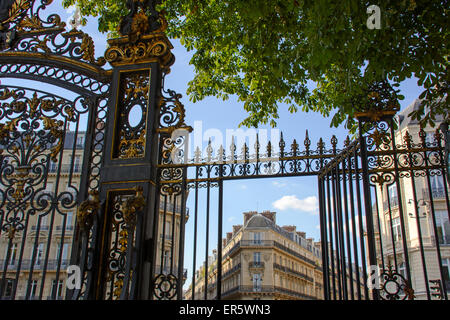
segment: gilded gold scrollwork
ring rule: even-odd
[[[139,211],[143,210],[146,204],[145,196],[144,198],[143,193],[143,187],[136,187],[135,191],[136,193],[135,195],[129,198],[124,202],[122,212],[123,210],[123,218],[126,224],[128,229],[132,230],[135,226],[137,221],[137,217],[136,215]]]
[[[91,227],[93,222],[93,218],[97,213],[100,207],[99,194],[97,190],[93,190],[89,192],[89,198],[82,202],[78,208],[77,213],[77,224],[82,231],[88,231]]]

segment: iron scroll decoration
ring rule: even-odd
[[[414,291],[411,286],[408,280],[407,280],[399,273],[395,271],[391,263],[389,263],[386,268],[380,276],[383,281],[380,290],[380,296],[382,300],[412,300],[415,298]]]

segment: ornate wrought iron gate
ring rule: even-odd
[[[48,0],[19,1],[11,0],[1,2],[0,21],[1,50],[0,55],[0,77],[25,79],[24,86],[1,85],[0,142],[1,147],[0,232],[2,239],[0,297],[7,299],[153,299],[155,248],[154,233],[158,231],[159,202],[157,184],[158,147],[161,139],[175,129],[184,127],[184,110],[178,95],[170,91],[163,93],[164,76],[174,61],[170,43],[164,33],[166,22],[155,10],[155,1],[128,1],[129,15],[122,19],[119,38],[110,40],[104,57],[95,57],[93,38],[77,29],[77,21],[72,21],[68,30],[57,14],[46,14],[45,9],[53,2]],[[81,282],[65,291],[66,269],[81,275]],[[163,271],[157,278],[161,291],[169,281]],[[170,211],[185,210],[181,202]],[[108,62],[112,69],[104,69]]]
[[[281,135],[276,154],[271,143],[262,147],[257,139],[253,155],[245,143],[239,156],[233,142],[228,153],[221,146],[215,153],[210,144],[204,156],[197,150],[193,159],[187,159],[187,138],[192,129],[184,123],[185,110],[177,93],[164,89],[164,78],[174,61],[170,43],[164,33],[166,22],[155,10],[155,1],[128,0],[130,14],[122,19],[119,38],[109,40],[104,57],[96,58],[92,37],[76,29],[76,22],[70,31],[56,14],[43,15],[51,0],[2,1],[0,9],[0,77],[26,80],[22,86],[0,85],[0,263],[1,269],[0,296],[4,299],[182,299],[186,272],[184,268],[185,224],[189,216],[185,205],[189,193],[194,199],[193,272],[195,268],[197,242],[202,241],[197,225],[200,212],[199,193],[205,190],[206,256],[209,250],[210,217],[217,211],[217,260],[213,279],[216,299],[227,298],[222,285],[222,257],[228,253],[222,251],[223,182],[238,179],[297,176],[318,176],[319,185],[322,255],[323,289],[325,299],[413,298],[412,280],[419,282],[413,259],[411,223],[404,222],[410,212],[417,227],[419,263],[427,298],[436,294],[428,282],[437,281],[441,285],[440,296],[446,299],[447,280],[441,257],[443,239],[436,219],[434,177],[443,177],[442,194],[437,195],[449,213],[448,185],[445,166],[443,133],[436,132],[434,141],[427,141],[424,131],[419,132],[420,142],[414,142],[410,134],[403,134],[400,144],[393,125],[394,111],[367,106],[368,112],[359,114],[360,127],[359,138],[345,141],[343,149],[338,148],[336,139],[332,138],[330,150],[321,139],[314,150],[307,134],[303,150],[295,140],[289,148]],[[427,201],[433,229],[424,240],[418,200]],[[372,275],[373,266],[380,266],[383,279],[379,287],[367,288],[367,277]],[[82,280],[65,290],[66,269],[77,275],[77,267]],[[428,271],[431,250],[436,257],[439,277],[431,279]],[[418,177],[425,179],[426,187],[421,200],[416,186]],[[413,199],[404,199],[402,191],[409,178]],[[193,273],[192,298],[208,298],[195,296],[196,277]],[[217,205],[212,199],[217,190]]]
[[[449,280],[443,258],[448,256],[448,241],[441,220],[449,217],[449,196],[444,154],[444,143],[445,129],[427,133],[422,129],[411,133],[406,129],[395,131],[394,110],[373,111],[358,114],[360,130],[359,138],[325,166],[319,176],[319,191],[321,214],[321,232],[325,294],[325,299],[358,299],[364,298],[389,300],[423,298],[447,299]]]

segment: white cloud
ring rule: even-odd
[[[243,184],[238,186],[240,187],[239,188],[243,190],[246,190],[248,188],[247,185]]]
[[[290,209],[295,210],[309,212],[313,213],[317,213],[319,208],[318,204],[318,200],[316,196],[310,196],[303,199],[299,199],[294,195],[286,195],[272,203],[273,207],[277,209],[282,211]]]
[[[229,222],[231,222],[237,218],[233,216],[230,217],[226,220]]]
[[[281,188],[287,186],[287,183],[284,182],[274,181],[272,183],[273,186]]]

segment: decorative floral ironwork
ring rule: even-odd
[[[354,115],[359,119],[365,118],[375,123],[381,121],[385,116],[392,117],[398,111],[400,110],[400,107],[397,96],[397,91],[391,86],[387,80],[373,83],[367,89],[364,94],[356,99],[354,105],[358,111]]]
[[[135,195],[127,199],[123,205],[123,217],[128,229],[133,230],[136,224],[137,220],[137,213],[145,207],[146,203],[145,199],[143,195],[143,187],[137,187]]]
[[[168,73],[170,67],[174,62],[174,56],[170,51],[173,47],[164,32],[167,27],[167,23],[163,16],[160,15],[156,12],[155,7],[157,1],[151,0],[140,1],[136,0],[128,0],[127,5],[130,10],[129,14],[122,19],[119,30],[122,37],[108,40],[109,47],[105,53],[106,60],[113,65],[130,64],[141,62],[150,62],[155,61],[159,62],[164,72]]]
[[[6,210],[5,222],[2,226],[2,230],[7,231],[12,236],[24,228],[25,215],[41,212],[54,206],[48,199],[54,199],[59,201],[60,209],[73,207],[75,203],[74,193],[65,192],[55,195],[45,189],[50,162],[57,163],[61,155],[64,141],[65,129],[70,122],[74,122],[80,116],[75,104],[88,102],[80,97],[72,101],[41,91],[15,87],[0,86],[0,115],[0,153],[2,157],[2,163],[0,175],[0,183],[6,204]]]
[[[380,294],[381,299],[386,300],[412,300],[415,298],[413,289],[410,285],[410,282],[406,279],[394,269],[390,261],[388,262],[387,268],[382,272],[380,276],[383,281],[381,285]]]
[[[30,0],[32,1],[17,0],[9,1],[2,2],[3,10],[9,8],[8,15],[3,11],[1,15],[0,36],[0,49],[8,51],[2,54],[13,55],[21,52],[40,53],[44,55],[66,56],[76,61],[85,62],[97,67],[105,65],[106,61],[103,57],[95,58],[95,52],[94,43],[91,37],[87,34],[81,31],[74,29],[70,31],[66,31],[65,24],[58,15],[53,14],[44,19],[41,14],[47,6],[51,4],[54,0]]]
[[[178,285],[178,281],[177,277],[172,274],[159,274],[154,281],[154,291],[153,289],[154,294],[157,299],[162,300],[168,299],[168,300],[172,299],[176,296],[177,292]]]
[[[123,159],[136,158],[142,158],[145,154],[145,147],[147,134],[146,130],[147,122],[148,97],[150,88],[149,80],[150,76],[149,71],[144,71],[131,72],[125,73],[121,75],[120,84],[119,105],[117,111],[119,115],[116,125],[116,129],[118,133],[119,139],[115,146],[113,153],[114,157]],[[136,120],[137,124],[133,126],[130,123],[130,111],[134,108],[139,108],[141,118]]]
[[[98,212],[100,205],[99,195],[98,191],[90,191],[90,197],[81,203],[78,208],[77,213],[77,223],[82,231],[89,231],[92,226],[94,217]]]

